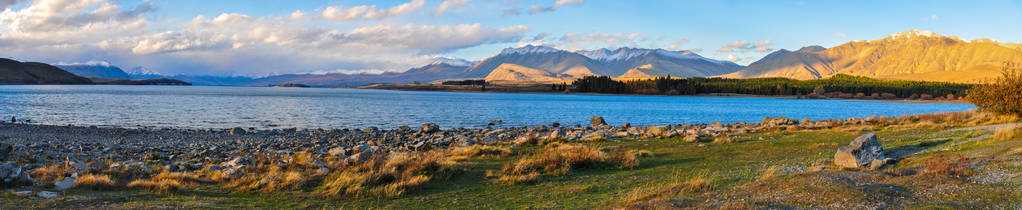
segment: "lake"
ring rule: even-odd
[[[765,117],[778,117],[822,119],[859,118],[968,110],[976,108],[969,104],[900,103],[854,100],[810,100],[763,98],[563,94],[477,93],[308,88],[178,86],[52,85],[0,85],[0,119],[7,121],[12,116],[36,123],[58,125],[88,125],[130,127],[221,128],[243,127],[268,128],[362,128],[367,127],[394,128],[405,125],[415,127],[424,123],[437,123],[443,128],[459,127],[472,128],[484,127],[493,120],[501,120],[500,126],[540,125],[558,122],[564,125],[586,124],[591,116],[602,116],[611,124],[629,123],[639,125],[685,124],[721,122],[759,122]]]

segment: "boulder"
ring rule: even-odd
[[[246,132],[243,128],[239,127],[237,127],[230,129],[228,132],[229,135],[238,135],[245,134]]]
[[[42,191],[41,191],[37,193],[38,196],[42,198],[54,198],[59,196],[60,194],[56,192]]]
[[[426,123],[428,124],[423,124],[420,129],[420,132],[423,133],[431,133],[439,131],[440,129],[438,125],[430,123]]]
[[[21,166],[15,163],[4,163],[0,165],[0,186],[15,186],[31,184],[31,178],[29,175],[28,171],[23,170]]]
[[[62,180],[55,183],[54,184],[54,189],[59,190],[67,190],[72,188],[76,186],[76,179],[72,177],[67,177]]]
[[[594,116],[590,118],[590,123],[592,127],[600,127],[609,125],[605,122],[605,121],[603,117],[598,116]]]
[[[875,160],[884,160],[883,149],[882,145],[878,141],[877,135],[873,133],[868,133],[857,138],[848,145],[838,148],[834,158],[834,164],[842,168],[847,168],[870,169]],[[887,161],[882,161],[877,164],[882,164]],[[879,168],[880,166],[874,167]]]
[[[345,155],[346,151],[344,147],[334,147],[336,148],[329,149],[328,152],[329,155],[337,157],[345,157]]]

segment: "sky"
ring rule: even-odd
[[[746,65],[778,49],[794,50],[809,45],[832,47],[854,40],[875,40],[894,33],[916,29],[967,39],[988,38],[1003,42],[1022,43],[1022,1],[995,0],[987,1],[835,1],[785,0],[774,1],[602,0],[389,0],[371,1],[337,0],[307,1],[239,0],[0,0],[0,56],[25,61],[36,61],[57,64],[110,64],[129,70],[138,68],[169,75],[260,76],[299,73],[360,73],[399,72],[426,64],[440,56],[479,60],[498,54],[501,49],[529,45],[543,45],[569,50],[629,47],[691,50],[706,57]]]

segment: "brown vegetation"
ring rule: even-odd
[[[919,174],[931,176],[935,175],[944,176],[967,176],[972,174],[972,170],[969,168],[970,160],[961,156],[950,157],[942,155],[928,159]]]
[[[76,187],[97,190],[108,190],[117,188],[117,183],[108,175],[102,175],[86,174],[81,176],[80,176],[75,180],[76,184]]]
[[[319,186],[316,191],[320,195],[329,197],[348,196],[400,196],[408,190],[418,187],[432,179],[445,179],[460,171],[457,163],[449,159],[443,152],[437,151],[410,153],[396,153],[386,157],[379,155],[362,164],[355,164],[331,174],[325,179],[323,185]]]
[[[971,90],[966,98],[970,103],[974,104],[981,109],[998,113],[1017,115],[1022,115],[1022,85],[1022,66],[1012,63],[1005,63],[1002,70],[1002,75],[991,83],[977,86]]]
[[[510,185],[530,182],[536,180],[539,174],[562,175],[570,174],[572,169],[576,169],[606,166],[625,168],[632,168],[638,166],[637,152],[618,148],[613,149],[608,153],[593,147],[580,144],[573,144],[553,143],[547,145],[532,155],[524,157],[504,165],[501,177],[497,179],[498,183]]]

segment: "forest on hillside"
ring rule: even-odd
[[[839,74],[826,79],[804,80],[797,80],[785,78],[760,78],[740,79],[718,78],[673,78],[669,76],[646,79],[619,81],[606,76],[589,76],[577,79],[572,84],[575,92],[611,93],[685,95],[716,93],[725,93],[763,95],[791,95],[812,98],[868,98],[879,99],[902,98],[925,99],[952,99],[962,97],[973,85],[967,84],[943,82],[882,80],[864,77]]]

